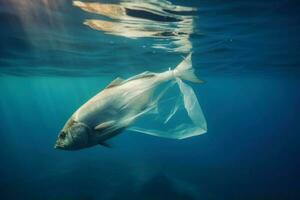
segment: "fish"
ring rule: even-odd
[[[198,83],[204,82],[197,78],[194,72],[191,61],[191,53],[183,59],[176,68],[172,70],[170,69],[161,73],[148,72],[148,71],[142,73],[125,80],[119,77],[114,80],[100,92],[90,99],[75,111],[67,121],[58,136],[54,148],[65,150],[77,150],[99,145],[106,147],[111,147],[106,141],[116,136],[132,125],[138,118],[154,108],[157,101],[157,99],[153,99],[154,92],[158,90],[160,85],[164,83],[176,80],[183,80]]]

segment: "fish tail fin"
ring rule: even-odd
[[[201,83],[205,82],[201,80],[195,75],[194,71],[194,67],[193,69],[192,64],[191,57],[192,53],[189,53],[188,56],[186,56],[182,62],[178,64],[176,68],[173,71],[174,76],[183,80],[191,81],[192,82],[197,83]]]

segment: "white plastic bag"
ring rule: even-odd
[[[175,139],[182,139],[203,134],[207,131],[207,126],[206,121],[201,108],[198,101],[193,89],[188,85],[184,83],[181,79],[177,78],[176,81],[178,87],[172,82],[165,85],[165,89],[159,91],[164,91],[157,94],[154,93],[152,99],[155,99],[146,111],[137,116],[133,125],[127,129],[129,130],[139,132],[151,135],[156,136]]]

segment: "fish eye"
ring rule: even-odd
[[[66,137],[66,133],[65,132],[61,132],[61,135],[60,133],[59,138],[64,139]]]

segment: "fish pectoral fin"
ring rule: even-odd
[[[107,88],[111,88],[122,84],[123,82],[125,80],[119,77],[117,77],[117,78],[113,80],[110,84],[105,87]]]
[[[105,142],[99,142],[98,144],[104,147],[108,148],[112,148],[113,147],[109,144]]]
[[[95,127],[94,126],[94,130],[98,131],[111,127],[114,123],[115,125],[115,121],[113,120],[109,121],[108,121],[100,124]]]

